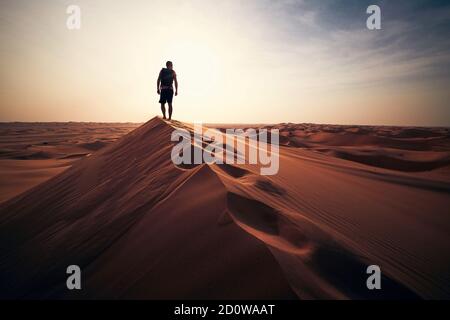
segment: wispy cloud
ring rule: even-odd
[[[374,1],[295,1],[277,1],[273,5],[266,3],[266,14],[274,19],[274,28],[278,28],[279,55],[306,62],[313,73],[330,74],[329,78],[336,79],[332,74],[341,74],[337,81],[351,85],[364,85],[383,82],[387,84],[393,81],[412,81],[429,77],[450,77],[450,4],[437,1],[377,1],[382,10],[382,30],[372,31],[366,29],[365,23],[367,18],[366,7]],[[352,75],[350,82],[346,75]],[[324,85],[322,79],[318,85]],[[302,67],[300,71],[306,71]]]

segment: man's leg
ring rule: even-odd
[[[167,119],[166,118],[165,103],[161,103],[161,110],[163,114],[163,119]],[[171,110],[170,107],[169,110]]]
[[[171,120],[172,114],[172,103],[170,102],[168,103],[169,111],[169,120]]]

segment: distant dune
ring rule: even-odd
[[[67,123],[0,123],[0,173],[2,177],[0,184],[0,202],[13,197],[63,171],[76,160],[102,148],[118,139],[118,138],[139,126],[139,124],[125,123],[82,123],[71,122]]]
[[[383,168],[409,172],[428,171],[439,168],[446,168],[447,172],[450,165],[450,128],[421,128],[366,126],[309,125],[295,125],[283,124],[274,126],[265,126],[269,128],[275,127],[279,129],[283,138],[280,142],[287,146],[301,147],[321,152],[340,158]]]
[[[385,299],[450,298],[450,133],[448,128],[414,128],[285,124],[263,126],[280,129],[280,172],[273,176],[261,176],[256,165],[214,165],[202,164],[183,168],[173,165],[170,156],[173,145],[169,137],[176,126],[192,130],[190,124],[154,119],[113,141],[100,140],[99,132],[94,140],[72,141],[77,147],[71,152],[61,152],[60,161],[70,161],[61,173],[57,172],[48,180],[0,204],[0,298],[117,299],[219,299]],[[20,160],[44,151],[45,147],[34,150],[9,147],[1,152],[2,161],[51,161],[59,151],[51,148],[35,160]],[[66,266],[77,264],[83,270],[82,291],[66,290]],[[380,265],[383,274],[382,290],[369,291],[366,287],[366,267],[372,264]],[[17,137],[8,136],[12,147],[19,140],[23,143],[31,143],[17,132]]]

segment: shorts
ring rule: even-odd
[[[160,93],[160,98],[159,103],[164,103],[169,102],[167,103],[172,103],[174,93],[173,89],[162,89]]]

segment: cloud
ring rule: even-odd
[[[300,65],[299,72],[307,71],[300,64],[307,63],[311,74],[322,75],[316,85],[323,85],[329,82],[326,78],[333,80],[336,85],[366,85],[384,83],[388,85],[398,81],[413,81],[436,77],[450,78],[450,61],[449,57],[450,47],[450,5],[439,1],[378,1],[382,11],[382,30],[376,31],[367,30],[365,23],[367,18],[366,7],[374,1],[320,1],[281,1],[271,5],[265,4],[266,15],[275,17],[276,39],[279,48],[277,54],[288,57],[290,61],[298,61]]]

